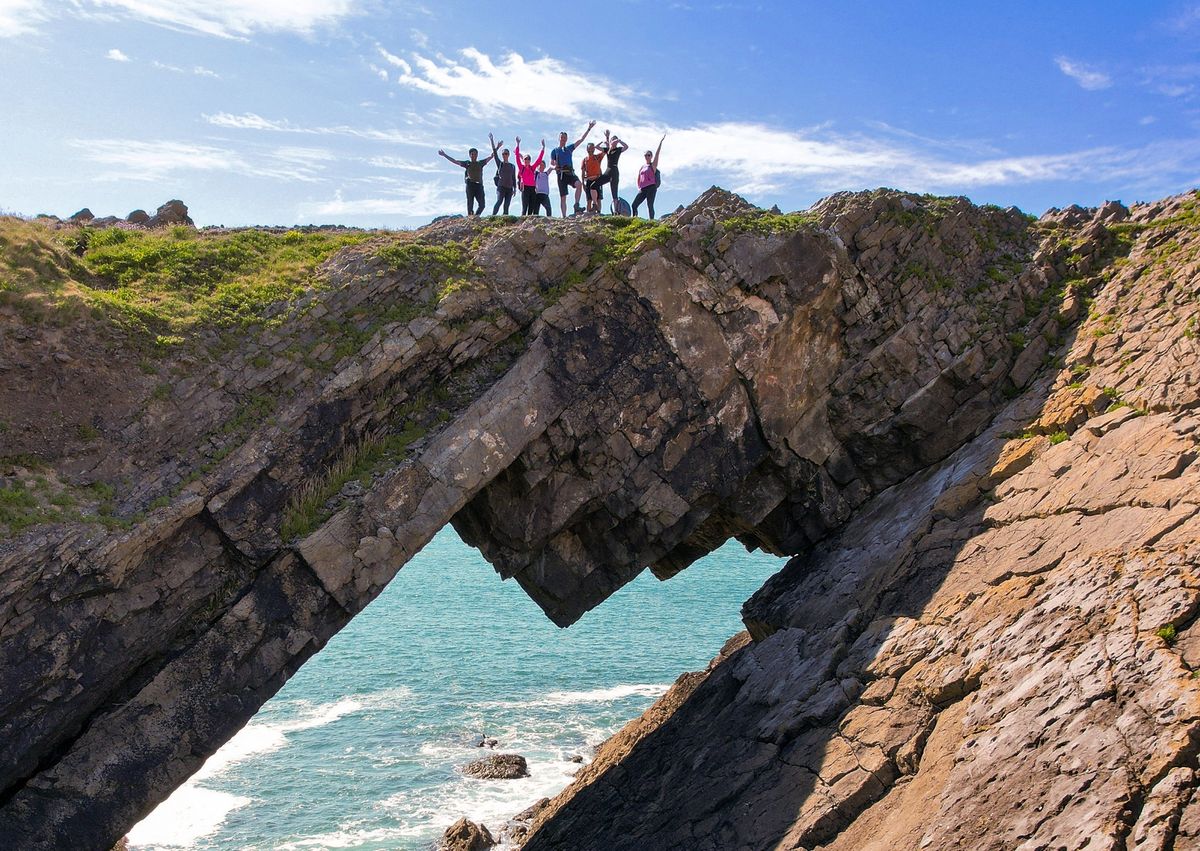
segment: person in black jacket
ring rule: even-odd
[[[492,156],[497,160],[497,169],[495,179],[498,196],[492,212],[492,216],[496,216],[502,205],[505,216],[509,214],[510,203],[514,195],[517,184],[517,174],[515,165],[509,160],[510,151],[506,148],[498,153],[499,146],[503,145],[503,141],[496,143],[491,133],[489,139],[492,145]]]
[[[439,150],[437,154],[464,169],[464,173],[467,203],[467,216],[481,215],[486,203],[483,181],[483,172],[485,165],[494,158],[494,154],[483,160],[478,160],[478,149],[472,147],[468,152],[469,160],[456,160],[446,154],[444,150]],[[473,207],[477,201],[478,211]]]

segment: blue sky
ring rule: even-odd
[[[460,157],[472,145],[485,149],[489,129],[510,144],[519,134],[529,148],[565,129],[576,139],[591,119],[644,150],[665,133],[659,210],[672,210],[715,182],[765,206],[797,210],[834,191],[885,186],[972,198],[1040,213],[1050,206],[1153,199],[1200,185],[1200,0],[1152,2],[865,2],[857,4],[611,0],[600,4],[431,4],[401,0],[0,0],[0,211],[68,215],[86,204],[98,215],[123,214],[179,196],[200,225],[339,223],[363,226],[409,227],[464,208],[461,172],[436,156],[438,147]]]

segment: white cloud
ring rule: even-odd
[[[1017,185],[1051,181],[1145,182],[1155,177],[1165,181],[1184,174],[1190,181],[1200,169],[1200,140],[1183,140],[1130,150],[1106,147],[1063,153],[1016,156],[951,157],[929,146],[908,146],[878,137],[840,135],[827,128],[804,131],[783,130],[759,124],[726,122],[671,130],[664,144],[660,166],[666,176],[665,185],[698,189],[715,180],[733,190],[751,195],[800,188],[821,192],[886,185],[914,190],[958,193],[985,186]],[[625,127],[620,134],[637,146],[625,157],[641,164],[640,150],[656,146],[662,127]]]
[[[344,125],[309,127],[298,126],[289,121],[268,119],[253,113],[246,113],[239,115],[223,112],[212,114],[203,114],[204,119],[211,125],[232,129],[253,130],[316,135],[339,135],[393,143],[422,143],[413,137],[393,130],[379,130],[371,128],[357,128]]]
[[[364,160],[370,165],[377,168],[412,171],[423,173],[437,173],[443,170],[436,162],[424,163],[393,156],[378,156]]]
[[[216,147],[164,141],[146,141],[126,139],[73,140],[72,145],[82,150],[85,158],[93,162],[112,167],[113,171],[101,175],[101,179],[116,179],[154,181],[162,180],[179,171],[231,172],[249,170],[248,164],[233,151]]]
[[[114,47],[107,52],[106,57],[108,59],[119,62],[131,62],[130,57],[125,54],[120,50]]]
[[[138,20],[168,28],[228,38],[245,38],[257,32],[288,32],[308,34],[319,28],[331,26],[355,12],[358,0],[170,0],[72,0],[71,4],[61,3],[54,13],[93,18],[99,15]],[[37,25],[52,16],[47,0],[0,0],[0,38],[34,31]]]
[[[44,0],[0,0],[0,38],[9,37],[30,33],[36,30],[36,25],[49,17]]]
[[[388,73],[385,69],[381,68],[373,63],[368,63],[369,68],[373,72],[384,82],[388,82]]]
[[[153,67],[158,69],[180,74],[191,74],[216,79],[220,79],[220,75],[210,69],[197,65],[189,69],[178,66],[165,63],[156,60],[152,62]]]
[[[462,63],[439,54],[435,60],[413,53],[414,72],[401,72],[397,80],[400,84],[435,96],[466,101],[476,114],[491,116],[508,111],[525,113],[532,112],[576,118],[598,110],[608,110],[630,115],[640,114],[639,93],[598,74],[589,74],[572,68],[562,61],[550,57],[528,60],[514,51],[497,61],[473,47],[459,51],[466,61]]]
[[[402,58],[389,52],[381,46],[377,45],[377,49],[382,58],[389,64],[401,69],[406,74],[411,74],[412,69],[409,63]]]
[[[324,162],[333,159],[333,155],[320,149],[280,148],[256,157],[226,148],[168,141],[149,141],[129,139],[91,139],[87,140],[73,140],[71,144],[82,151],[85,159],[111,168],[97,175],[101,180],[164,181],[182,172],[226,172],[261,178],[318,183]]]
[[[393,216],[423,218],[465,211],[465,198],[460,188],[456,189],[437,181],[402,186],[382,197],[345,199],[341,191],[336,192],[332,200],[310,202],[300,205],[297,216],[301,219],[315,219],[321,217],[338,221],[357,217],[380,216]]]
[[[159,0],[87,0],[92,6],[111,9],[129,17],[174,29],[186,30],[222,37],[245,37],[260,31],[310,33],[316,29],[334,24],[354,12],[355,0],[172,0],[166,3]]]
[[[1074,80],[1083,88],[1087,90],[1098,90],[1108,88],[1112,83],[1111,76],[1093,67],[1075,61],[1063,56],[1058,56],[1054,60],[1061,72]]]

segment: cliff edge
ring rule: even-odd
[[[642,723],[545,814],[526,848],[809,847],[889,830],[1001,841],[1094,822],[1116,837],[1163,824],[1176,833],[1193,785],[1194,692],[1184,660],[1194,603],[1193,409],[1196,399],[1195,196],[1140,207],[1061,211],[1036,223],[1018,212],[890,191],[834,195],[803,214],[770,215],[717,188],[662,224],[624,220],[446,221],[412,234],[196,233],[115,237],[84,229],[65,240],[17,223],[6,233],[0,347],[8,537],[0,550],[0,831],[26,847],[107,847],[202,763],[447,522],[565,626],[647,567],[666,579],[729,538],[796,558],[744,608],[753,639],[669,699],[679,708]],[[1081,748],[1069,773],[1010,747],[1042,723],[1042,741]],[[988,777],[1044,765],[1026,817]],[[954,773],[968,741],[977,771],[974,787]],[[913,817],[905,794],[928,805]]]

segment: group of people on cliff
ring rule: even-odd
[[[521,216],[553,215],[550,196],[551,173],[556,174],[561,216],[567,217],[567,199],[570,188],[575,190],[574,213],[600,213],[605,186],[609,186],[612,213],[623,212],[626,202],[619,197],[619,158],[630,146],[606,129],[601,144],[588,142],[582,164],[582,180],[574,170],[574,150],[584,143],[597,122],[591,121],[578,140],[569,144],[567,131],[559,133],[559,146],[551,150],[549,166],[545,162],[545,139],[536,160],[521,152],[520,137],[516,137],[515,163],[510,161],[510,150],[488,133],[492,152],[487,158],[480,160],[478,148],[471,148],[465,160],[454,159],[440,149],[437,154],[464,169],[468,216],[481,215],[485,208],[484,169],[491,161],[497,163],[493,181],[498,193],[491,215],[509,214],[510,203],[519,188],[521,195]],[[637,216],[639,206],[645,201],[650,219],[655,219],[655,197],[662,178],[658,166],[664,135],[655,151],[647,150],[636,180],[638,191],[631,208],[632,215]],[[586,208],[579,203],[586,192]]]

